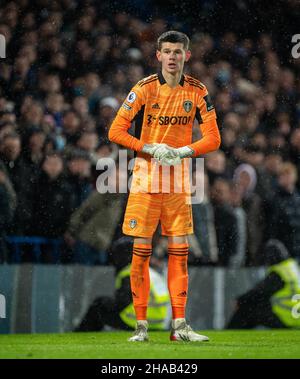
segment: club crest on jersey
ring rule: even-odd
[[[192,108],[193,104],[191,101],[188,100],[183,102],[183,107],[186,112],[190,112]]]
[[[130,92],[127,98],[127,102],[132,103],[136,100],[136,93],[132,91],[133,92]]]
[[[131,219],[129,222],[130,228],[133,229],[136,227],[137,223],[138,222],[134,219]]]

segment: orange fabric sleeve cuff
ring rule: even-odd
[[[112,124],[109,131],[108,136],[108,137],[110,141],[121,145],[129,149],[136,151],[141,151],[144,145],[144,143],[135,137],[132,136],[127,132],[131,125],[131,122],[123,117],[119,115],[117,115]]]
[[[216,119],[212,119],[200,125],[201,130],[202,134],[202,138],[198,141],[195,142],[187,146],[194,151],[193,157],[204,154],[214,151],[218,149],[221,143],[221,139]]]

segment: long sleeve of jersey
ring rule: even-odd
[[[131,121],[128,120],[122,116],[118,114],[114,120],[110,128],[108,136],[110,141],[114,142],[127,148],[136,151],[141,151],[144,145],[144,143],[135,137],[130,135],[128,131],[131,125]]]
[[[132,121],[137,117],[140,110],[142,109],[144,102],[143,92],[141,90],[138,86],[135,86],[129,94],[121,107],[118,112],[110,128],[108,136],[109,140],[113,142],[135,151],[141,151],[144,145],[142,141],[128,133]]]
[[[216,113],[207,90],[205,86],[201,90],[198,98],[195,117],[199,123],[202,136],[201,139],[189,145],[190,148],[194,150],[193,157],[200,155],[208,153],[218,149],[221,143],[221,139],[216,119]]]
[[[195,142],[190,145],[188,145],[194,152],[193,156],[196,157],[196,156],[208,153],[218,149],[220,145],[221,141],[221,139],[216,119],[212,119],[200,125],[201,132],[202,134],[202,138],[198,141]]]

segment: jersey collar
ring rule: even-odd
[[[166,82],[165,78],[163,76],[161,71],[159,71],[158,74],[158,78],[161,85],[165,84]],[[184,83],[184,74],[182,74],[179,84],[179,85],[183,87]]]

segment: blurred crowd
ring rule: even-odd
[[[61,240],[61,262],[100,264],[109,262],[109,251],[112,241],[122,235],[120,227],[126,202],[126,195],[98,194],[95,183],[100,172],[95,169],[98,159],[104,157],[117,158],[118,147],[109,143],[107,133],[115,114],[133,85],[142,78],[159,70],[155,57],[156,38],[170,28],[190,32],[192,56],[184,71],[199,79],[207,86],[217,112],[222,141],[220,150],[205,156],[205,199],[199,204],[193,205],[195,232],[190,241],[191,248],[190,263],[237,267],[263,264],[262,251],[268,239],[275,238],[283,242],[293,257],[300,259],[300,200],[299,196],[300,142],[300,60],[279,53],[271,33],[259,33],[250,37],[243,37],[243,33],[226,31],[217,36],[202,30],[200,24],[188,29],[176,19],[167,21],[158,14],[150,20],[115,9],[108,14],[103,2],[64,0],[59,1],[37,0],[7,1],[0,9],[0,33],[6,38],[6,58],[0,61],[0,261],[10,261],[10,246],[7,242],[7,236],[39,236]],[[31,246],[24,248],[23,261],[32,260]],[[164,254],[166,247],[164,241],[157,240],[157,254]],[[51,251],[45,247],[45,261],[51,262]]]

